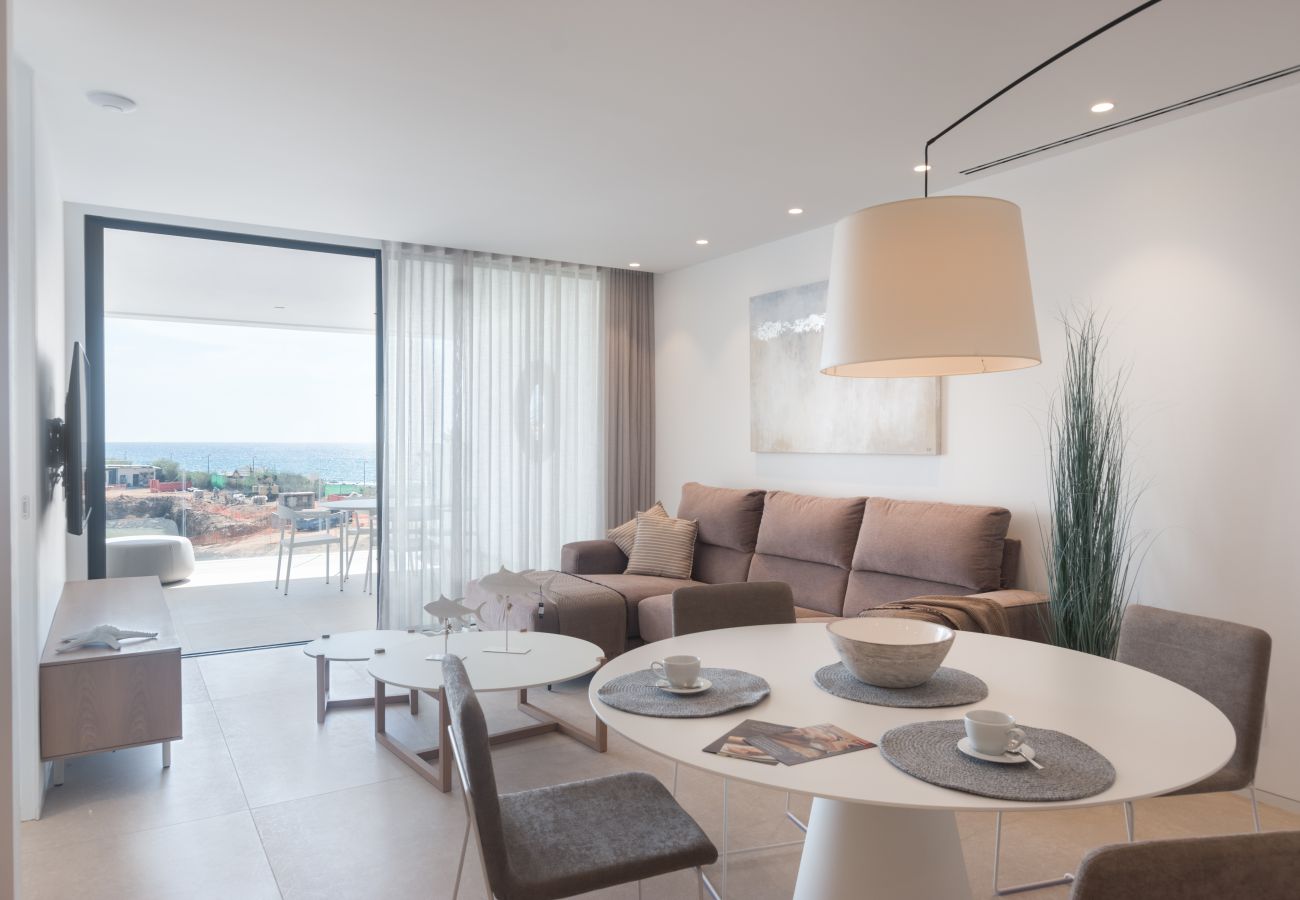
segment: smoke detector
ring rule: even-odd
[[[103,91],[91,91],[86,94],[88,100],[94,105],[107,110],[120,113],[130,113],[137,108],[136,102],[128,97],[115,93]]]

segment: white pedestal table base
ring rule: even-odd
[[[795,900],[862,900],[867,897],[894,900],[969,900],[971,894],[954,813],[950,811],[915,810],[814,798],[794,896]]]

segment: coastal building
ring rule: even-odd
[[[115,463],[105,465],[105,480],[107,485],[133,488],[148,487],[152,481],[157,478],[159,470],[157,466]]]

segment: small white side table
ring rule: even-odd
[[[381,656],[401,646],[419,641],[427,641],[431,649],[434,645],[427,636],[416,631],[382,630],[363,630],[321,636],[304,647],[304,654],[316,660],[316,711],[318,723],[323,723],[327,712],[331,709],[369,707],[376,702],[375,697],[333,699],[329,698],[330,663],[336,661],[368,661],[377,655]],[[412,714],[418,714],[418,691],[410,690],[408,695],[384,696],[384,703],[407,702]]]
[[[504,636],[498,631],[456,633],[449,636],[449,652],[462,656],[474,692],[517,691],[517,708],[538,723],[491,734],[490,744],[499,744],[557,731],[601,753],[608,749],[607,725],[597,717],[594,733],[559,718],[529,703],[527,689],[566,681],[592,672],[605,662],[602,650],[597,645],[577,638],[541,632],[518,633],[511,636],[511,647],[528,648],[527,653],[511,654],[484,652],[485,648],[499,646]],[[375,680],[375,739],[442,792],[451,790],[451,753],[441,751],[450,746],[449,714],[442,679],[442,663],[425,657],[442,653],[443,640],[439,637],[424,645],[407,644],[371,658],[367,671]],[[387,683],[435,696],[439,704],[438,746],[424,751],[412,749],[387,732],[384,697]]]

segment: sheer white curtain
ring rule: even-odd
[[[604,292],[597,268],[541,260],[390,243],[384,247],[384,416],[382,628],[406,628],[424,622],[423,604],[443,594],[460,597],[468,580],[505,566],[515,569],[556,567],[563,542],[599,536],[604,525],[603,378]]]

